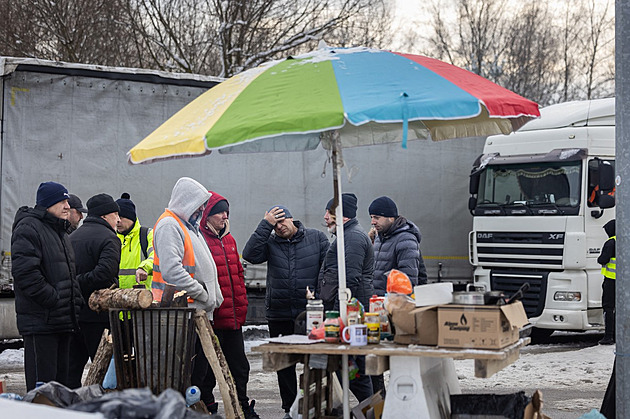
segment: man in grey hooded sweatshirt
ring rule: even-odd
[[[153,241],[154,251],[154,266],[152,288],[154,299],[160,300],[165,283],[173,284],[178,291],[185,290],[190,298],[195,300],[190,306],[204,309],[211,321],[214,311],[224,302],[218,281],[217,269],[211,253],[199,229],[199,220],[211,195],[205,187],[191,178],[181,177],[174,186],[168,206],[155,225]],[[191,385],[202,386],[209,367],[207,362],[195,362],[191,376]],[[201,359],[206,357],[198,339],[195,349],[195,358]]]
[[[154,229],[154,273],[152,286],[155,300],[160,300],[165,283],[174,285],[178,291],[185,290],[188,296],[194,300],[189,306],[204,309],[211,321],[215,309],[219,307],[223,301],[214,260],[199,229],[199,220],[207,202],[211,195],[205,187],[191,178],[181,177],[175,185],[168,206],[157,222]]]

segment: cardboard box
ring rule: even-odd
[[[415,302],[408,302],[393,310],[391,314],[392,322],[395,328],[394,342],[402,344],[408,344],[429,345],[433,346],[437,345],[438,338],[437,321],[437,306],[433,306],[416,308]]]
[[[438,347],[501,349],[519,340],[519,329],[528,323],[528,319],[521,302],[517,301],[511,304],[499,306],[483,305],[446,305],[438,307]]]

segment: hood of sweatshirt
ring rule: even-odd
[[[169,203],[167,208],[170,210],[183,220],[187,221],[194,212],[201,206],[208,201],[211,195],[205,187],[198,182],[191,178],[183,177],[178,180],[173,189]]]

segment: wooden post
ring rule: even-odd
[[[211,367],[219,387],[223,403],[226,418],[229,419],[243,418],[244,416],[238,399],[235,385],[225,358],[220,346],[218,339],[214,333],[205,311],[198,309],[195,313],[195,323],[198,336],[207,359]]]
[[[108,329],[105,329],[103,333],[94,359],[91,365],[85,380],[82,386],[89,386],[95,384],[102,384],[112,358],[113,350],[112,337]]]

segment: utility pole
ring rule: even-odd
[[[615,79],[616,113],[616,239],[617,278],[616,289],[616,413],[617,418],[625,418],[630,417],[630,306],[628,302],[630,298],[630,262],[630,226],[630,0],[616,0],[615,7],[615,51],[616,73]]]

